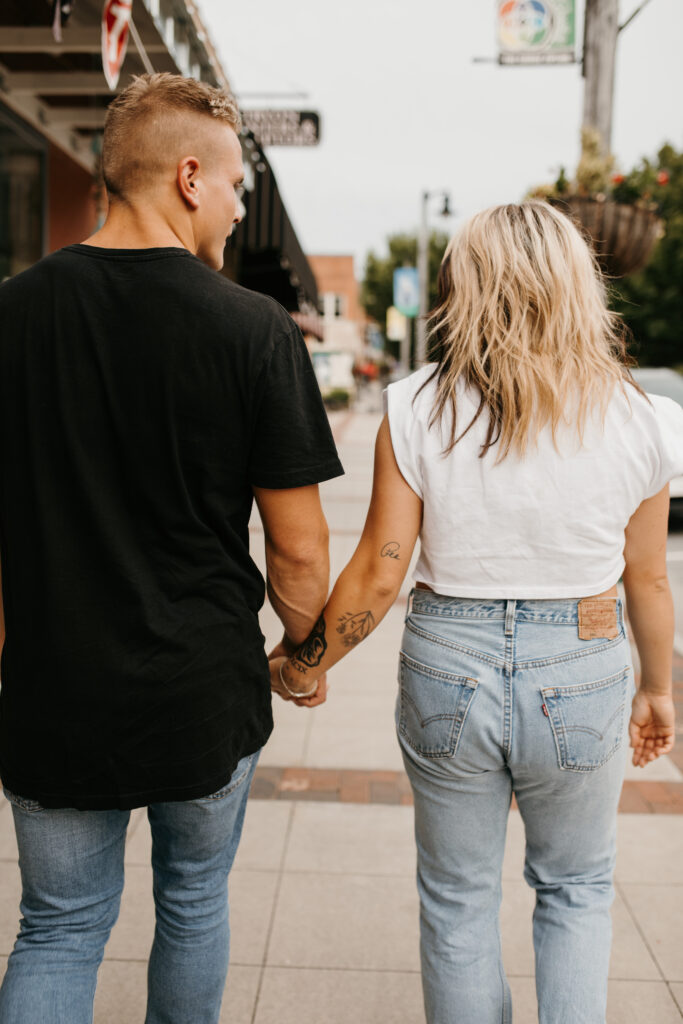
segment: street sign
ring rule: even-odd
[[[505,65],[555,64],[575,63],[575,0],[497,0],[497,27],[499,47],[499,63]]]
[[[311,111],[264,109],[260,110],[242,111],[243,123],[256,137],[262,146],[316,146],[320,140],[320,114]]]
[[[419,310],[419,285],[417,267],[402,267],[394,270],[393,279],[393,306],[406,317],[416,317]]]
[[[133,0],[105,0],[102,17],[102,60],[104,73],[107,84],[112,91],[116,89],[122,64],[126,53]]]

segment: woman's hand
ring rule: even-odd
[[[271,690],[279,695],[283,700],[291,702],[301,707],[315,707],[325,702],[328,690],[326,674],[321,675],[317,681],[317,689],[308,697],[295,698],[283,685],[280,673],[280,668],[288,659],[284,657],[273,657],[269,662],[271,681]],[[310,683],[308,689],[312,688]]]
[[[642,767],[671,750],[674,744],[675,730],[675,713],[672,695],[649,694],[641,689],[636,694],[633,700],[631,718],[629,728],[630,744],[634,751],[632,761],[633,765]]]

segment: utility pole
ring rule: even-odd
[[[428,310],[428,246],[429,242],[427,216],[427,210],[430,193],[426,191],[421,196],[421,213],[417,243],[417,259],[419,302],[418,316],[416,322],[416,339],[415,362],[416,368],[422,367],[426,359],[426,317]]]
[[[416,327],[415,366],[417,369],[426,362],[426,336],[427,330],[426,319],[428,311],[429,273],[429,241],[428,206],[430,198],[437,195],[441,196],[443,200],[443,206],[440,212],[441,216],[446,218],[451,216],[451,211],[449,205],[450,198],[447,191],[439,190],[435,191],[423,191],[421,198],[420,222],[417,239],[417,266],[418,272],[419,306]]]
[[[618,0],[586,0],[584,31],[583,64],[583,75],[585,79],[583,115],[582,123],[584,128],[596,130],[599,134],[602,154],[606,156],[610,152],[611,144],[616,47],[619,30],[618,11]]]

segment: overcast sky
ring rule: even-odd
[[[271,148],[267,150],[289,213],[306,253],[354,253],[359,278],[368,249],[383,252],[387,234],[416,230],[422,190],[448,189],[457,216],[443,222],[437,199],[431,203],[431,223],[452,232],[463,218],[488,205],[519,200],[534,183],[552,180],[561,164],[573,171],[577,162],[582,102],[582,82],[579,65],[523,68],[473,63],[472,57],[495,57],[495,0],[347,0],[342,4],[325,0],[262,0],[237,4],[224,0],[196,0],[243,110],[268,105],[318,110],[322,120],[322,142],[317,148]],[[653,0],[619,36],[612,148],[621,170],[627,170],[644,155],[653,155],[665,141],[683,147],[683,0]],[[308,99],[255,101],[249,92],[307,92]],[[642,0],[620,0],[620,19],[624,20]],[[577,0],[577,38],[581,40],[584,0]]]

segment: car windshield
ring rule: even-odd
[[[645,369],[637,369],[632,371],[634,379],[646,392],[671,398],[683,407],[683,377],[673,371],[665,374]]]

